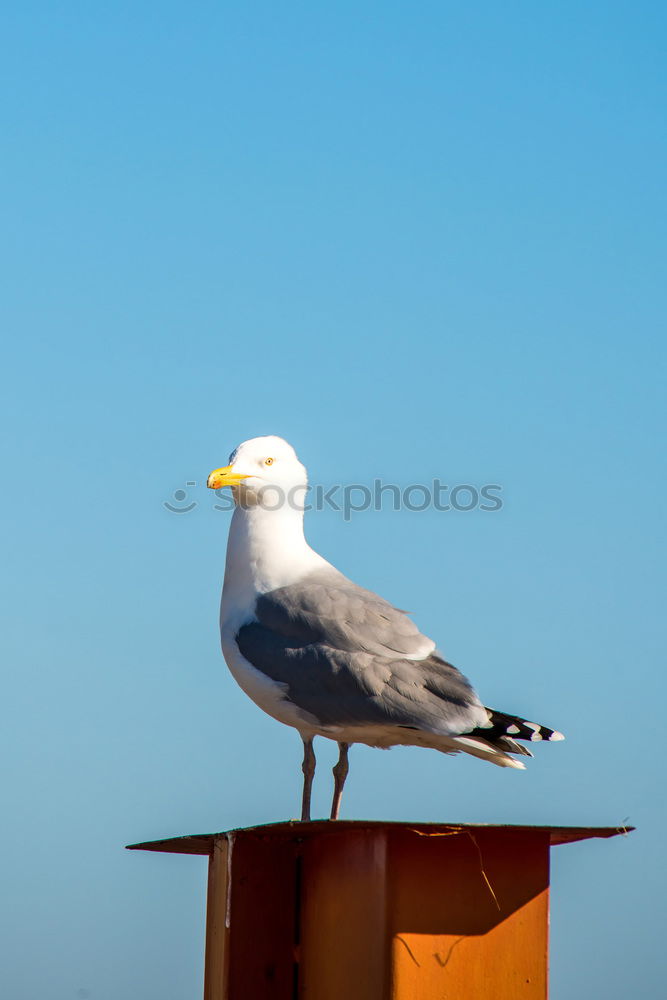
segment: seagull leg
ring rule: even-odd
[[[301,820],[306,821],[310,821],[310,809],[312,784],[316,765],[316,760],[313,748],[313,737],[307,738],[302,737],[304,746],[304,756],[302,765],[302,769],[304,777]]]
[[[344,742],[339,742],[339,760],[333,769],[334,781],[334,793],[332,803],[330,819],[334,820],[338,819],[342,794],[345,781],[349,771],[348,758],[348,752],[349,744]]]

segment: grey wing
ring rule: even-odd
[[[409,617],[370,591],[364,590],[334,571],[315,574],[302,582],[261,596],[256,603],[256,620],[241,627],[235,638],[242,655],[254,666],[275,681],[286,685],[289,700],[318,719],[323,726],[391,725],[425,730],[446,736],[464,733],[486,721],[487,715],[468,680],[434,651],[434,642],[421,634]]]

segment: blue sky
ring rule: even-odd
[[[349,575],[407,609],[492,705],[561,728],[568,742],[541,748],[523,775],[415,749],[353,749],[343,816],[413,820],[638,825],[632,837],[560,848],[553,855],[552,998],[659,994],[664,917],[664,508],[665,11],[658,3],[341,3],[47,4],[28,2],[2,12],[2,273],[5,520],[3,778],[3,974],[11,1000],[181,1000],[197,995],[201,980],[205,871],[201,859],[127,854],[125,843],[283,819],[299,810],[300,741],[253,706],[234,685],[218,651],[217,612],[229,515],[214,510],[204,479],[243,438],[278,433],[292,441],[316,482],[501,483],[500,512],[311,514],[309,540]],[[320,742],[315,814],[327,810],[333,749]],[[186,482],[192,512],[174,515],[163,507]]]

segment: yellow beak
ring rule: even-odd
[[[224,487],[237,485],[248,477],[232,471],[232,465],[213,470],[208,477],[207,483],[207,487],[216,490]]]

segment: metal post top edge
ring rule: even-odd
[[[194,834],[126,845],[128,850],[142,850],[167,853],[209,855],[216,839],[247,836],[259,836],[282,840],[303,840],[327,834],[344,834],[354,832],[385,830],[389,832],[431,836],[462,833],[496,833],[504,835],[549,834],[551,847],[593,838],[604,839],[628,834],[636,828],[628,826],[586,827],[535,825],[406,822],[365,820],[317,820],[306,822],[288,821],[202,834]]]

